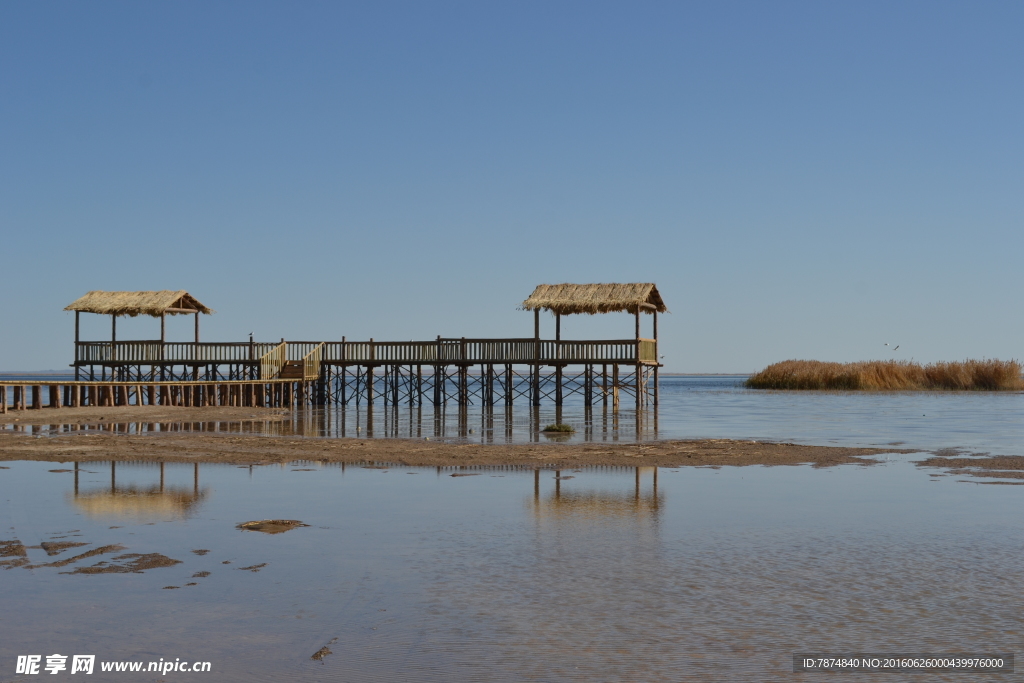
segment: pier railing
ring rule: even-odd
[[[76,363],[130,363],[134,364],[161,363],[258,363],[265,379],[271,378],[264,372],[279,372],[286,361],[312,361],[314,351],[318,350],[316,363],[342,363],[418,364],[471,363],[517,364],[542,363],[635,363],[654,364],[658,362],[656,341],[649,339],[599,340],[539,340],[532,338],[484,339],[459,338],[440,338],[430,341],[391,342],[377,341],[250,343],[211,343],[143,341],[79,342],[76,346]]]
[[[231,343],[161,342],[159,339],[138,341],[98,342],[79,342],[76,346],[76,362],[92,363],[121,362],[131,363],[172,362],[223,363],[255,361],[275,347],[276,343],[251,343],[247,342]]]
[[[317,379],[320,375],[322,351],[325,343],[320,343],[312,349],[302,358],[303,368],[303,380],[309,380]]]
[[[287,351],[288,343],[282,342],[260,357],[260,380],[272,380],[279,376],[287,361]]]
[[[484,363],[509,364],[543,362],[594,363],[657,363],[656,342],[648,339],[606,340],[539,340],[532,338],[489,339],[441,338],[433,341],[387,342],[324,342],[323,362],[332,363],[357,363],[361,362],[426,364],[439,363]]]

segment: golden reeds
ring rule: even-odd
[[[1022,366],[1015,360],[967,360],[960,362],[944,362],[922,365],[908,361],[868,361],[844,363],[798,360],[789,360],[773,364],[746,380],[746,387],[761,389],[790,390],[833,390],[906,391],[942,390],[1010,391],[1024,389],[1024,381],[1021,376]]]
[[[638,309],[648,313],[668,311],[655,285],[651,283],[567,284],[538,285],[528,299],[522,303],[521,308],[525,310],[546,309],[562,315],[575,314],[593,314],[624,311],[634,313]]]

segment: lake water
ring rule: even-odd
[[[637,414],[628,408],[617,414],[598,405],[587,412],[578,397],[571,397],[560,411],[548,404],[536,409],[517,404],[509,412],[500,406],[490,411],[471,405],[463,411],[452,405],[436,412],[429,406],[378,407],[368,411],[365,406],[333,407],[297,411],[287,423],[249,422],[152,425],[128,423],[107,428],[130,433],[151,430],[240,431],[278,435],[428,438],[488,443],[543,441],[542,427],[559,421],[571,424],[577,431],[570,440],[626,441],[681,438],[730,438],[781,441],[813,445],[896,446],[926,450],[954,448],[997,454],[1024,454],[1024,392],[769,392],[743,388],[744,376],[671,376],[662,379],[660,410]],[[35,427],[36,433],[51,433],[45,428]],[[54,424],[53,433],[68,429]]]
[[[88,544],[50,556],[41,547],[24,550],[33,568],[15,565],[5,570],[0,680],[13,680],[17,655],[94,654],[99,661],[210,661],[217,681],[624,681],[790,680],[794,651],[1013,652],[1024,638],[1022,487],[979,485],[917,467],[896,455],[879,466],[677,469],[591,469],[556,472],[479,469],[472,472],[423,468],[374,469],[306,464],[260,467],[165,465],[161,495],[159,466],[118,463],[112,477],[110,463],[90,463],[76,475],[52,463],[16,462],[0,472],[6,540],[30,546],[68,541]],[[75,567],[125,564],[125,553],[162,554],[181,563],[134,573],[73,574]],[[236,529],[241,521],[292,518],[310,525],[273,535]],[[42,565],[113,544],[123,548],[56,567]],[[156,675],[97,672],[93,680],[159,680]],[[198,679],[198,674],[171,673],[161,680]],[[310,657],[326,645],[333,652],[320,661]]]
[[[216,681],[789,681],[795,652],[1015,652],[1024,637],[1024,522],[1024,488],[915,466],[921,455],[888,455],[875,466],[545,470],[400,468],[380,469],[312,463],[247,468],[222,465],[88,463],[75,473],[71,464],[8,461],[0,472],[4,612],[0,613],[0,681],[31,679],[14,673],[18,655],[93,654],[101,661],[209,661]],[[733,437],[850,445],[903,443],[922,450],[950,447],[1021,454],[1024,399],[1020,394],[844,394],[751,392],[740,387],[738,378],[688,378],[665,381],[657,426],[641,420],[639,437]],[[497,415],[468,411],[423,421],[373,413],[376,436],[443,425],[442,439],[529,440],[554,411],[544,407],[537,416],[514,411],[511,437]],[[567,405],[561,417],[580,426],[575,439],[636,439],[636,417],[624,412],[605,427],[603,411]],[[293,426],[310,434],[340,433],[339,412],[302,414]],[[103,673],[97,664],[91,681],[196,680],[200,673]],[[242,521],[296,519],[308,525],[272,534],[237,529]],[[886,680],[962,680],[963,674],[886,674]],[[367,414],[349,409],[347,431]],[[148,558],[156,566],[126,573]],[[318,661],[310,657],[325,646],[332,652]]]

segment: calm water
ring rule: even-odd
[[[91,463],[76,476],[51,463],[15,462],[0,473],[4,541],[87,543],[55,555],[29,547],[26,560],[38,566],[113,543],[125,548],[56,567],[12,567],[0,573],[4,586],[0,680],[13,680],[17,654],[95,654],[99,660],[155,661],[161,658],[210,661],[217,681],[682,681],[791,680],[791,654],[800,651],[1016,651],[1024,636],[1023,487],[965,484],[895,457],[879,466],[743,468],[658,470],[594,469],[557,473],[507,470],[371,469],[310,464],[263,467],[165,465],[161,495],[159,466],[118,463]],[[117,561],[125,553],[159,553],[182,563],[138,573],[70,574],[73,568]],[[237,523],[268,518],[297,519],[310,525],[275,535],[237,530]],[[91,680],[159,680],[155,674],[97,674]],[[317,663],[310,656],[326,645],[333,653]],[[169,673],[163,680],[198,679],[199,675]],[[887,675],[887,680],[925,680],[911,676]]]
[[[517,404],[510,412],[501,407],[489,412],[473,405],[461,412],[454,405],[436,413],[429,407],[380,407],[368,412],[365,406],[301,411],[286,423],[269,423],[259,419],[249,422],[152,425],[128,423],[109,428],[130,433],[151,430],[240,431],[278,435],[428,438],[486,442],[521,442],[546,440],[540,432],[546,424],[559,421],[572,424],[577,430],[571,440],[606,441],[667,438],[739,438],[825,445],[874,446],[898,445],[926,450],[957,448],[1003,454],[1024,454],[1024,392],[904,392],[882,393],[850,392],[771,392],[748,390],[742,386],[745,376],[687,377],[663,378],[660,409],[637,416],[631,409],[614,413],[597,406],[586,412],[578,397],[571,397],[561,412],[548,405],[535,410]],[[46,427],[35,427],[36,433],[50,433]]]
[[[0,473],[4,610],[0,614],[0,681],[14,680],[18,654],[96,654],[99,661],[180,659],[210,661],[217,681],[679,681],[792,680],[791,655],[808,651],[1016,651],[1023,637],[1024,488],[917,468],[911,456],[891,455],[877,466],[644,469],[587,469],[570,471],[374,469],[305,463],[267,467],[89,463],[76,474],[71,465],[10,461]],[[772,393],[746,391],[738,378],[668,378],[657,420],[566,405],[560,418],[577,425],[577,441],[682,437],[726,437],[856,445],[901,443],[923,450],[952,447],[1021,455],[1024,394],[906,394]],[[306,411],[282,427],[256,422],[161,425],[159,429],[244,430],[270,434],[405,436],[487,441],[542,439],[536,429],[558,418],[553,408],[486,413],[476,409],[435,414],[401,409]],[[139,554],[181,561],[135,573],[69,573],[81,568],[127,567]],[[237,523],[263,519],[297,519],[309,525],[273,535],[236,529]],[[199,674],[97,673],[92,680],[171,680]],[[925,680],[924,676],[886,674],[887,680]],[[320,662],[310,657],[326,645],[333,652]],[[83,543],[64,550],[40,543]]]

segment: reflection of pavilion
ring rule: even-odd
[[[165,463],[159,463],[160,483],[147,486],[117,484],[117,463],[112,460],[110,486],[91,490],[79,491],[79,464],[75,462],[73,504],[90,517],[114,517],[133,520],[150,519],[185,518],[191,514],[208,495],[207,490],[199,488],[199,464],[195,463],[193,469],[193,483],[192,487],[184,486],[165,485]]]
[[[617,492],[611,491],[577,490],[574,487],[563,491],[560,478],[561,471],[554,471],[555,477],[554,490],[543,496],[541,494],[540,470],[534,471],[534,489],[533,510],[538,517],[642,517],[657,518],[664,498],[658,491],[658,473],[656,467],[635,467],[635,481],[634,490]],[[642,479],[650,474],[651,482],[650,488],[642,487]]]

